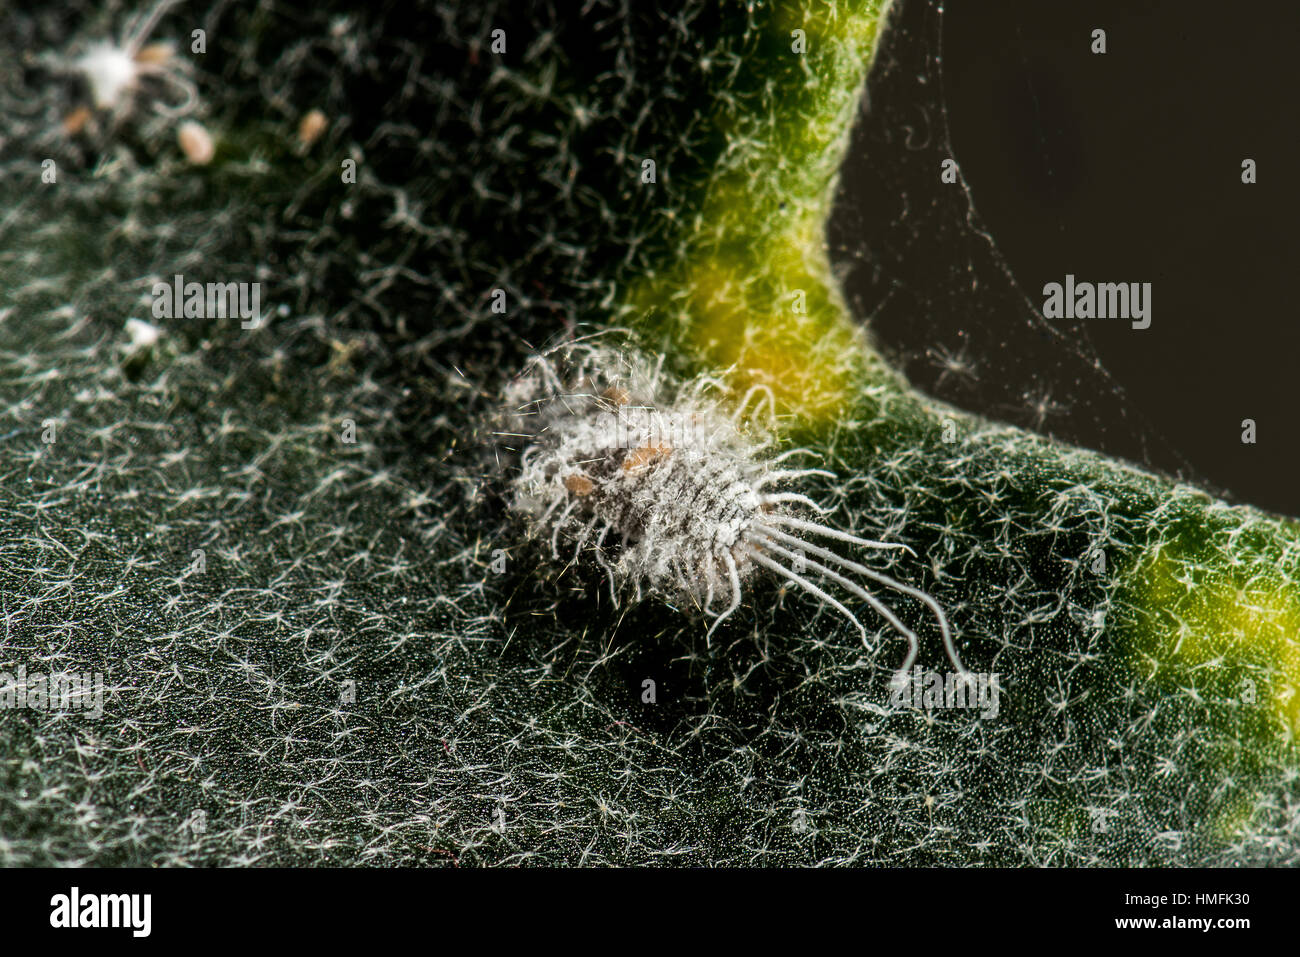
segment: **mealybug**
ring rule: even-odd
[[[545,539],[556,561],[568,554],[576,562],[586,550],[604,571],[615,603],[626,588],[640,598],[651,592],[687,603],[713,619],[707,638],[742,604],[742,584],[759,570],[781,577],[845,616],[869,643],[866,628],[846,605],[827,590],[835,586],[865,602],[910,642],[909,653],[899,672],[909,671],[919,652],[918,636],[861,583],[866,579],[922,601],[937,619],[948,658],[965,675],[944,610],[931,596],[824,546],[822,540],[869,549],[910,549],[904,545],[868,540],[804,516],[830,511],[790,485],[808,476],[836,477],[824,469],[785,466],[791,459],[814,454],[800,447],[772,455],[777,439],[758,422],[775,414],[772,392],[758,385],[736,400],[723,383],[707,376],[681,382],[634,350],[622,352],[596,345],[589,339],[567,342],[534,357],[507,390],[508,421],[497,434],[498,443],[518,455],[509,490],[511,507],[524,518],[534,536]]]

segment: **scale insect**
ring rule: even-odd
[[[770,388],[755,385],[737,402],[724,384],[708,376],[681,382],[635,351],[620,352],[595,344],[591,338],[568,341],[534,357],[507,389],[507,421],[495,435],[499,448],[510,453],[517,468],[510,481],[509,500],[534,537],[547,541],[552,558],[577,563],[586,550],[603,570],[615,605],[622,591],[658,595],[689,605],[712,620],[706,640],[741,606],[744,582],[761,571],[777,576],[843,615],[871,648],[866,626],[830,589],[837,588],[865,603],[910,643],[900,674],[909,672],[919,653],[919,637],[866,587],[869,582],[906,594],[925,604],[937,620],[947,655],[959,673],[966,676],[944,610],[930,595],[846,556],[829,545],[912,552],[906,545],[866,539],[810,518],[831,511],[795,488],[798,481],[815,475],[835,479],[835,473],[790,462],[813,452],[798,447],[775,455],[773,430],[757,425],[764,417],[774,425],[775,404]]]

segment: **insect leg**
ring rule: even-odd
[[[864,600],[896,630],[909,641],[909,652],[904,662],[898,670],[904,674],[909,671],[919,654],[919,638],[913,631],[905,626],[886,606],[860,586],[826,566],[804,556],[799,555],[783,547],[770,538],[761,539],[767,549],[787,557],[803,563],[842,585],[851,592]]]
[[[969,675],[955,647],[946,615],[941,607],[929,594],[830,551],[813,545],[775,529],[760,527],[761,533],[807,551],[877,582],[916,598],[926,604],[936,616],[942,634],[946,654],[957,670],[964,676]]]
[[[840,602],[806,579],[777,562],[765,556],[759,550],[755,549],[750,552],[750,559],[768,568],[802,588],[838,610],[860,631],[865,645],[869,641],[865,628],[852,612]]]
[[[799,529],[849,543],[867,547],[887,549],[900,549],[916,555],[911,548],[901,543],[888,543],[864,539],[838,530],[786,515],[772,515],[766,521]]]
[[[806,505],[821,514],[827,514],[833,510],[822,506],[807,496],[797,493],[775,493],[777,494],[764,495],[760,497],[760,503],[765,504],[770,504],[782,502],[797,502]]]
[[[734,559],[728,549],[722,552],[726,565],[732,588],[733,595],[731,604],[714,622],[706,634],[706,643],[710,643],[711,636],[714,630],[739,607],[741,600],[741,589],[738,570]]]

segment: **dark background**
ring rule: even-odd
[[[1300,152],[1293,100],[1300,89],[1300,6],[1275,4],[966,2],[939,4],[905,0],[895,10],[868,85],[872,107],[858,122],[829,235],[852,304],[870,324],[879,345],[922,390],[957,405],[1188,478],[1239,502],[1300,515],[1300,484],[1294,480],[1300,424],[1295,382],[1300,336],[1291,293],[1299,243],[1294,226],[1298,198],[1292,166]],[[1123,320],[1047,320],[1041,317],[1043,283],[1062,282],[1069,272],[1079,281],[1152,282],[1152,325],[1139,331]],[[941,161],[956,158],[963,184],[946,186],[939,181]],[[1241,162],[1249,156],[1258,164],[1256,185],[1241,184]],[[1241,443],[1244,418],[1257,421],[1257,445]],[[1091,53],[1093,29],[1106,30],[1107,53]]]

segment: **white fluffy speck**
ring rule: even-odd
[[[108,43],[97,43],[89,48],[76,62],[76,68],[85,75],[90,85],[95,106],[100,109],[109,109],[116,106],[123,93],[134,83],[137,75],[137,67],[129,53],[125,50]]]
[[[151,347],[158,342],[162,334],[160,329],[152,324],[136,318],[128,318],[125,324],[125,330],[130,340],[130,348],[132,352]]]

